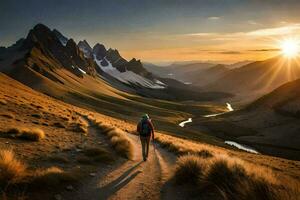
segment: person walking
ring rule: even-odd
[[[148,157],[149,147],[149,145],[151,137],[152,137],[152,141],[154,141],[154,127],[148,114],[144,114],[141,119],[137,126],[137,132],[139,133],[142,147],[142,150],[143,160],[146,161]]]

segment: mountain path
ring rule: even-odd
[[[169,179],[173,172],[176,160],[176,157],[172,154],[159,147],[158,145],[151,142],[149,152],[149,156],[146,162],[142,161],[141,148],[139,137],[131,134],[128,134],[134,145],[135,149],[133,160],[118,159],[113,165],[102,168],[102,167],[97,170],[95,177],[92,177],[87,183],[82,185],[76,192],[76,194],[68,195],[68,199],[79,199],[83,200],[87,199],[91,200],[108,199],[114,200],[121,199],[128,199],[132,200],[137,199],[178,199],[178,196],[171,185]],[[89,134],[97,134],[98,130],[88,121],[90,125],[88,130]]]

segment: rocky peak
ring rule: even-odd
[[[82,40],[84,41],[79,41],[78,45],[79,49],[83,52],[86,58],[93,58],[93,51],[92,49],[86,40]]]
[[[62,44],[63,45],[65,46],[67,44],[68,38],[66,37],[57,30],[55,29],[51,32],[53,32]]]
[[[152,78],[152,74],[145,69],[142,64],[141,61],[134,58],[132,59],[128,62],[126,66],[127,68],[127,70],[132,71],[135,73],[151,79]]]
[[[102,60],[104,56],[105,57],[107,53],[107,51],[104,45],[102,44],[97,43],[93,48],[93,52],[94,54],[98,60]]]
[[[72,38],[68,40],[66,46],[67,51],[68,51],[71,56],[78,56],[82,58],[83,56],[83,52],[80,51],[79,48],[73,39]]]
[[[46,26],[42,24],[37,24],[34,28],[30,30],[25,41],[24,40],[23,48],[32,48],[33,46],[37,47],[41,49],[53,51],[56,50],[62,46],[60,42],[53,32]]]

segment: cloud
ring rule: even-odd
[[[200,33],[196,33],[184,34],[184,36],[194,36],[205,37],[218,36],[219,34],[220,33],[206,32],[202,32]]]
[[[251,25],[259,25],[259,23],[253,20],[248,20],[247,23]]]
[[[290,25],[279,27],[272,28],[260,29],[253,31],[247,33],[247,35],[252,36],[272,36],[281,35],[292,34],[300,31],[300,24],[294,24]]]
[[[289,35],[296,35],[300,34],[300,23],[296,23],[298,24],[293,24],[279,27],[275,27],[269,28],[259,29],[247,32],[240,32],[224,33],[210,32],[206,32],[194,33],[184,34],[184,36],[200,38],[211,40],[215,40],[220,41],[227,40],[248,39],[253,39],[265,37],[276,37],[283,36],[285,37]]]
[[[272,52],[281,51],[281,49],[277,48],[272,48],[268,49],[253,49],[248,51],[261,52]]]
[[[219,20],[221,18],[217,16],[212,16],[207,18],[210,20]]]
[[[240,51],[214,51],[209,53],[220,54],[224,54],[231,55],[242,54],[242,52]]]

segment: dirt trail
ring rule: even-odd
[[[176,199],[176,193],[167,181],[172,173],[176,159],[176,157],[162,149],[156,144],[155,145],[151,144],[149,154],[149,159],[145,162],[142,161],[141,148],[140,142],[138,137],[133,135],[129,135],[135,147],[135,156],[133,160],[126,160],[122,159],[113,165],[103,169],[99,169],[95,176],[88,183],[83,185],[75,194],[68,197],[71,199],[87,199],[91,200],[108,199],[131,199],[129,200],[138,199]],[[91,126],[89,128],[89,134],[95,134],[98,130]]]

